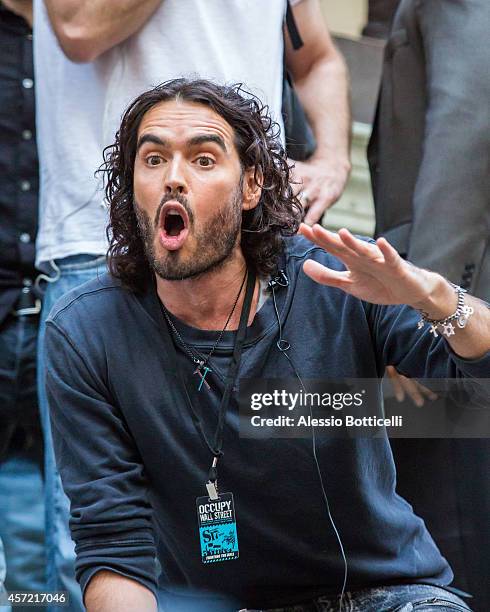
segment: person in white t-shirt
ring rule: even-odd
[[[292,10],[305,46],[296,51],[283,31],[287,0],[90,0],[34,0],[38,139],[40,163],[40,212],[36,265],[48,275],[40,333],[39,366],[40,407],[45,431],[46,461],[48,580],[50,590],[70,590],[72,610],[83,609],[73,572],[74,555],[68,529],[68,507],[55,466],[42,373],[44,369],[44,322],[53,303],[68,290],[93,277],[104,264],[107,243],[105,233],[107,222],[102,186],[94,173],[102,161],[102,148],[112,142],[123,111],[135,96],[152,86],[177,76],[199,76],[223,83],[240,82],[269,105],[273,116],[282,128],[281,112],[284,58],[315,134],[317,149],[307,163],[296,162],[295,179],[301,184],[307,222],[313,223],[340,197],[350,172],[349,149],[350,120],[347,72],[343,60],[331,40],[317,0],[291,0]]]

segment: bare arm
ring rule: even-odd
[[[24,18],[32,29],[33,15],[32,0],[2,0],[2,4],[8,9],[14,13]]]
[[[310,209],[306,219],[308,223],[318,221],[325,210],[331,206],[341,195],[350,171],[350,139],[351,125],[348,74],[345,62],[333,43],[325,23],[318,0],[303,0],[292,8],[304,44],[302,48],[295,51],[286,34],[286,62],[294,80],[296,90],[312,126],[317,142],[317,149],[312,159],[305,163],[296,162],[297,173],[303,180],[304,189],[308,195]]]
[[[109,2],[105,0],[44,0],[50,20],[61,47],[69,59],[76,62],[90,62],[106,51],[125,40],[141,28],[160,5],[162,0],[120,0]]]
[[[136,610],[139,612],[157,612],[157,604],[153,593],[143,585],[136,581],[111,571],[101,570],[90,580],[85,593],[85,605],[88,612],[113,612],[117,610]]]

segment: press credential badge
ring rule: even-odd
[[[233,493],[223,493],[214,500],[206,496],[197,498],[196,502],[197,508],[202,559],[203,563],[218,562],[237,559],[239,555]]]

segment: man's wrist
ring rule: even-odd
[[[349,174],[352,168],[351,162],[348,156],[340,156],[336,153],[331,151],[319,150],[317,149],[311,158],[311,161],[319,164],[323,164],[327,166],[334,166],[339,171],[343,171],[347,174]]]
[[[414,308],[424,313],[427,319],[442,320],[454,313],[458,304],[458,296],[453,287],[445,278],[438,274],[424,270],[424,274],[428,275],[427,278],[428,283],[431,288],[426,298],[420,301],[410,304]]]

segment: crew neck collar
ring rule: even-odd
[[[248,346],[258,341],[270,332],[277,324],[271,293],[267,291],[269,297],[265,301],[259,302],[259,307],[251,324],[247,329],[247,336],[244,346]],[[175,326],[186,343],[202,348],[212,347],[220,330],[203,330],[188,325],[171,313],[169,313]],[[143,307],[148,313],[156,325],[160,328],[164,325],[168,326],[161,311],[160,300],[156,288],[156,284],[152,283],[145,293],[138,298]],[[236,334],[236,330],[224,332],[219,346],[216,350],[232,350]],[[276,303],[282,320],[282,311],[286,305],[289,288],[276,291]],[[261,283],[261,292],[263,288]]]

